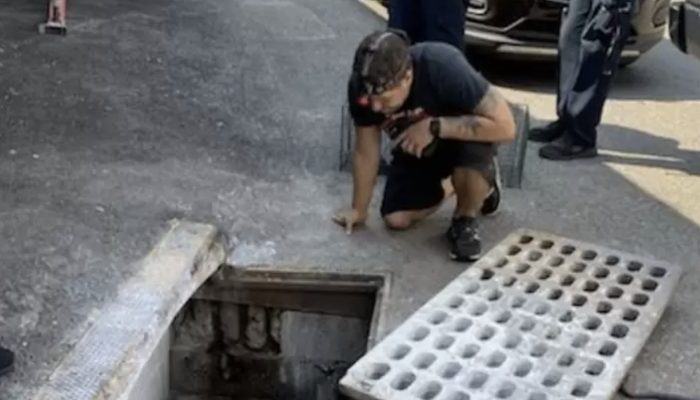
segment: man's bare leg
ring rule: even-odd
[[[454,214],[455,217],[467,217],[476,218],[480,213],[484,201],[488,196],[490,192],[490,185],[481,172],[475,170],[463,168],[456,168],[452,176],[452,180],[457,197],[457,203]]]
[[[482,206],[490,191],[490,185],[480,172],[470,169],[458,168],[453,172],[452,179],[457,197],[457,203],[451,225],[447,233],[447,237],[450,243],[450,257],[455,260],[463,262],[476,261],[481,255],[481,241],[478,230],[478,224],[476,218],[480,213]]]
[[[437,205],[428,209],[407,211],[398,211],[384,216],[384,221],[387,227],[394,230],[404,230],[409,228],[419,221],[429,216],[439,209],[443,202],[454,194],[454,188],[450,178],[446,178],[442,183],[444,194],[442,201]]]

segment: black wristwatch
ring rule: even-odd
[[[440,118],[439,117],[435,117],[431,119],[429,126],[429,130],[431,134],[435,139],[439,139],[440,138],[441,126]]]

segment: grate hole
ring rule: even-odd
[[[442,323],[447,319],[448,315],[448,314],[442,311],[436,311],[431,314],[431,315],[427,321],[434,325],[438,325]]]
[[[533,367],[533,363],[527,360],[523,360],[517,363],[514,371],[514,375],[521,378],[527,376],[531,371]]]
[[[565,323],[571,322],[573,319],[573,313],[570,311],[566,311],[559,316],[559,321]]]
[[[592,316],[587,318],[583,325],[585,329],[591,330],[595,330],[600,326],[602,322],[600,318]]]
[[[465,331],[472,325],[472,321],[466,318],[458,318],[454,323],[452,329],[456,332],[460,332],[460,333]]]
[[[545,338],[549,340],[553,340],[557,338],[561,333],[561,328],[557,327],[558,326],[554,326],[550,328],[549,329],[545,335]]]
[[[587,301],[587,299],[585,296],[581,295],[575,295],[572,300],[572,305],[576,307],[580,307],[584,305]]]
[[[449,308],[456,309],[460,307],[464,302],[464,298],[457,296],[453,296],[448,302],[447,304]]]
[[[417,393],[418,397],[423,400],[430,400],[435,398],[442,390],[442,386],[438,382],[432,381],[425,384]]]
[[[495,316],[494,321],[499,324],[503,324],[510,320],[511,316],[512,318],[512,314],[511,312],[506,310],[499,313]]]
[[[527,244],[531,243],[534,239],[532,236],[526,235],[524,235],[520,237],[519,243],[524,245]]]
[[[603,301],[599,303],[596,309],[597,312],[601,314],[605,314],[609,313],[612,309],[612,304]]]
[[[545,354],[547,350],[547,346],[543,343],[539,343],[535,345],[534,345],[530,352],[530,356],[538,358],[541,357]]]
[[[470,396],[463,392],[454,392],[447,396],[446,400],[470,400]]]
[[[575,385],[571,393],[573,396],[578,397],[585,397],[590,393],[591,387],[592,386],[590,382],[580,381],[578,381]]]
[[[522,274],[526,272],[530,269],[530,265],[526,263],[521,263],[517,265],[515,269],[516,273]]]
[[[521,248],[517,246],[511,246],[508,250],[507,254],[510,256],[514,256],[520,253],[521,252]]]
[[[540,285],[534,282],[532,282],[527,285],[525,289],[525,292],[529,294],[535,293],[540,287]]]
[[[502,258],[498,260],[494,265],[495,268],[499,268],[499,269],[504,267],[508,264],[509,260],[506,258]]]
[[[506,359],[506,355],[499,351],[497,351],[492,354],[489,357],[486,364],[489,368],[495,368],[499,367],[504,363]]]
[[[430,331],[429,329],[423,326],[419,326],[412,331],[409,336],[409,339],[416,342],[422,341],[424,339],[429,335]]]
[[[492,270],[488,269],[484,269],[482,272],[480,279],[483,280],[487,280],[491,279],[494,275],[494,273]]]
[[[522,338],[519,334],[510,332],[506,337],[503,343],[503,347],[507,349],[515,349],[522,340]]]
[[[592,360],[590,361],[589,361],[585,369],[585,373],[592,376],[597,376],[601,374],[605,367],[605,365],[602,361],[596,360]]]
[[[389,372],[390,368],[388,364],[382,363],[375,363],[370,366],[367,374],[367,378],[371,380],[378,380],[385,376]]]
[[[412,349],[408,346],[404,344],[400,344],[395,347],[390,351],[389,356],[392,360],[399,360],[403,359],[410,351]]]
[[[558,362],[557,360],[557,365],[561,367],[568,367],[574,364],[575,358],[573,354],[569,353],[565,353],[559,357]]]
[[[564,258],[558,256],[554,256],[550,258],[548,265],[552,267],[557,267],[561,266],[564,262]]]
[[[543,255],[541,252],[537,251],[532,251],[528,253],[528,260],[535,262],[541,259]]]
[[[617,349],[617,345],[614,342],[606,341],[601,347],[598,352],[600,355],[608,357],[613,356]]]
[[[584,271],[586,269],[587,265],[587,264],[580,262],[575,262],[571,265],[570,270],[575,273],[580,273]]]
[[[516,297],[514,297],[511,303],[511,307],[514,308],[520,308],[525,304],[526,300],[525,298],[518,296]]]
[[[594,274],[593,274],[595,278],[602,279],[606,278],[610,273],[609,269],[601,267],[600,267],[595,270]]]
[[[511,397],[515,391],[516,387],[512,382],[504,382],[500,387],[496,393],[496,397],[500,399],[506,399]]]
[[[476,293],[479,289],[480,287],[478,283],[474,282],[470,282],[465,286],[464,293],[467,294],[472,294]]]
[[[540,316],[545,314],[550,310],[550,306],[547,304],[543,303],[538,305],[537,305],[535,309],[534,310],[535,315],[536,315]]]
[[[622,274],[618,276],[617,281],[619,284],[624,285],[628,285],[633,281],[633,277],[631,275],[627,274]]]
[[[528,400],[547,400],[547,395],[541,392],[533,392],[528,398]]]
[[[488,307],[486,304],[482,303],[474,303],[470,308],[469,313],[473,316],[480,316],[484,314],[487,311]]]
[[[462,367],[458,363],[454,362],[449,362],[444,364],[438,369],[438,373],[442,378],[446,379],[450,379],[458,374]]]
[[[540,244],[540,248],[545,250],[549,250],[550,249],[554,246],[554,242],[550,240],[543,240]]]
[[[612,329],[610,334],[614,337],[620,339],[625,337],[629,331],[629,329],[626,325],[618,324],[614,325]]]
[[[613,266],[618,264],[620,260],[619,257],[610,255],[612,256],[610,256],[606,257],[605,264],[609,266]]]
[[[656,281],[647,279],[649,280],[644,280],[642,283],[642,289],[648,291],[655,291],[658,286],[658,284]]]
[[[647,304],[649,300],[649,296],[645,294],[635,294],[632,299],[632,303],[639,306],[643,306]]]
[[[486,326],[481,329],[477,335],[477,338],[482,341],[485,341],[491,339],[495,334],[495,329],[489,326]]]
[[[468,384],[470,389],[478,389],[482,387],[484,385],[488,378],[488,374],[485,373],[480,371],[475,371],[472,375],[470,379]]]
[[[589,340],[589,336],[585,334],[578,334],[573,338],[572,343],[572,347],[577,348],[581,348],[585,346]]]
[[[599,284],[597,282],[593,281],[586,281],[583,286],[583,290],[587,292],[594,292],[599,288]]]
[[[436,360],[437,357],[433,354],[429,353],[420,353],[414,360],[413,365],[418,369],[426,369],[432,365]]]
[[[451,336],[443,335],[435,340],[434,345],[435,348],[439,350],[444,350],[448,348],[454,343],[455,339]]]
[[[653,277],[657,278],[661,278],[665,276],[667,272],[666,269],[659,267],[653,267],[650,271],[650,275]]]
[[[406,389],[412,385],[416,378],[415,374],[408,372],[404,372],[400,374],[392,381],[391,386],[394,390],[401,391]]]
[[[574,253],[576,249],[574,246],[570,245],[563,245],[560,251],[561,254],[566,255],[570,255]]]
[[[548,269],[544,269],[540,271],[537,276],[540,280],[545,280],[552,276],[552,271]]]
[[[597,257],[597,253],[595,251],[589,250],[587,250],[582,253],[581,257],[585,260],[589,261],[593,260]]]
[[[570,286],[575,282],[575,278],[573,276],[569,275],[563,277],[560,283],[563,286]]]
[[[529,318],[525,318],[520,327],[520,330],[524,332],[528,332],[534,329],[535,323],[535,321]]]
[[[504,287],[510,287],[514,285],[517,280],[516,278],[511,276],[504,279],[503,284]]]
[[[563,291],[560,289],[551,289],[548,295],[548,299],[551,300],[558,300],[563,295]]]
[[[551,371],[545,375],[544,380],[543,378],[542,384],[547,387],[552,387],[558,384],[562,377],[562,373],[558,371],[554,370],[556,371]]]
[[[480,348],[478,345],[474,344],[469,344],[465,346],[464,347],[460,353],[460,356],[463,358],[468,359],[473,357],[479,352]]]
[[[503,294],[500,290],[496,289],[490,289],[490,290],[486,292],[486,299],[490,301],[495,301],[501,298]]]
[[[643,266],[643,264],[637,261],[630,261],[627,265],[627,269],[632,272],[636,272],[640,270]]]
[[[616,299],[620,298],[623,294],[624,293],[622,289],[618,287],[612,287],[608,289],[606,294],[608,298],[615,299]]]
[[[639,314],[639,312],[635,310],[631,309],[626,309],[623,313],[623,319],[627,321],[633,322],[634,321],[638,318]]]

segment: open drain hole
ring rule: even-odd
[[[506,355],[499,351],[497,351],[492,354],[489,357],[486,364],[489,368],[496,368],[501,366],[506,360]]]
[[[590,261],[594,260],[597,256],[597,254],[595,251],[589,250],[585,250],[581,255],[582,259],[587,260],[585,261]]]
[[[402,344],[395,346],[389,350],[388,354],[389,358],[390,358],[397,361],[402,359],[412,350],[409,346]]]
[[[438,375],[445,379],[451,379],[457,375],[461,371],[462,367],[458,363],[454,362],[449,362],[442,365],[438,369]]]
[[[588,335],[584,334],[577,334],[573,339],[571,345],[574,348],[578,348],[576,349],[582,348],[587,344],[590,339]]]
[[[618,325],[614,325],[612,329],[610,334],[614,337],[620,339],[626,337],[630,329],[626,326],[621,324],[616,324]]]
[[[611,266],[617,265],[619,263],[620,259],[619,257],[611,255],[611,256],[606,257],[605,262],[606,265]]]
[[[500,269],[505,267],[509,262],[510,261],[506,258],[501,258],[494,266],[495,268],[499,268]]]
[[[576,397],[586,397],[590,392],[592,385],[590,382],[582,381],[578,381],[580,382],[577,382],[572,390],[571,394]]]
[[[569,353],[565,353],[559,357],[558,362],[557,360],[557,365],[561,367],[567,367],[571,366],[575,362],[575,358],[573,354]]]
[[[629,274],[622,274],[617,277],[617,282],[622,285],[628,285],[633,281],[633,277]]]
[[[455,342],[455,338],[450,336],[444,335],[442,336],[441,336],[435,340],[434,345],[435,349],[440,350],[445,350],[449,348]]]
[[[446,400],[470,400],[470,399],[469,395],[463,392],[454,392],[449,394],[446,398]]]
[[[459,318],[453,322],[452,331],[460,333],[466,331],[472,325],[472,321],[470,319],[464,318]]]
[[[631,322],[636,321],[639,315],[639,312],[635,310],[631,309],[626,309],[623,313],[623,320]]]
[[[522,274],[528,271],[531,267],[529,264],[525,263],[519,263],[515,268],[516,273]]]
[[[614,355],[617,349],[617,345],[613,342],[607,341],[601,347],[598,352],[600,355],[608,357]]]
[[[556,289],[556,288],[550,290],[547,297],[550,300],[558,300],[563,295],[563,291],[560,289]]]
[[[627,265],[627,267],[628,271],[632,272],[636,272],[641,270],[643,266],[643,264],[637,261],[630,261]]]
[[[585,368],[585,373],[591,376],[597,376],[601,374],[605,367],[605,363],[601,361],[597,360],[592,360],[590,361],[589,361]]]
[[[394,390],[401,391],[405,390],[413,384],[416,379],[416,375],[410,372],[405,372],[396,376],[393,380],[390,385]]]
[[[655,291],[658,286],[658,284],[656,281],[648,279],[649,280],[644,280],[642,283],[642,289],[646,291]]]
[[[511,382],[504,382],[499,388],[496,393],[496,397],[499,399],[507,399],[511,397],[515,391],[516,390],[516,386]]]
[[[508,249],[507,254],[507,255],[512,256],[514,256],[520,253],[522,249],[520,247],[516,246],[512,246]]]
[[[531,236],[528,235],[524,235],[520,237],[519,243],[525,245],[530,243],[535,239]]]
[[[594,292],[599,288],[599,284],[597,282],[593,281],[586,281],[584,284],[583,289],[584,291],[589,292]]]
[[[548,265],[551,267],[558,267],[564,264],[565,259],[559,256],[553,256],[549,261]]]
[[[613,307],[612,304],[604,301],[603,301],[598,304],[598,305],[596,309],[597,312],[601,314],[607,314],[611,311]]]
[[[587,266],[585,263],[581,262],[573,262],[575,263],[571,264],[570,270],[575,273],[579,273],[583,272],[586,268]]]
[[[555,370],[548,373],[547,373],[543,379],[542,384],[547,387],[552,387],[558,384],[560,381],[563,375],[560,371]]]
[[[513,374],[518,377],[524,377],[528,375],[531,371],[533,367],[533,363],[527,360],[523,360],[519,362],[518,362],[514,370]]]
[[[480,287],[478,283],[474,282],[470,282],[465,285],[464,292],[466,294],[471,294],[469,295],[476,293],[479,289]]]
[[[421,326],[419,326],[412,330],[409,336],[409,339],[415,342],[417,342],[421,341],[427,337],[430,333],[430,331],[427,327]]]
[[[543,240],[540,244],[540,248],[544,250],[548,250],[552,248],[554,246],[554,242],[550,240]]]
[[[652,269],[651,267],[650,274],[651,276],[657,278],[661,278],[665,276],[667,272],[665,268],[659,267],[653,267]]]
[[[474,344],[466,344],[459,353],[462,358],[467,359],[473,358],[478,352],[479,352],[480,348],[478,345]]]
[[[489,375],[481,371],[475,371],[470,378],[468,384],[469,388],[474,389],[479,389],[485,384],[488,379]]]
[[[574,253],[576,249],[574,246],[570,245],[565,245],[561,247],[560,252],[561,254],[566,255],[570,255]]]
[[[338,389],[338,380],[346,374],[348,368],[365,354],[373,336],[384,291],[384,280],[381,276],[307,272],[292,272],[250,269],[244,270],[224,265],[188,300],[173,320],[163,345],[157,347],[151,358],[170,361],[164,363],[166,369],[161,373],[151,368],[146,373],[165,377],[165,382],[158,378],[158,386],[164,383],[165,398],[225,398],[229,399],[318,398],[337,400],[341,398]],[[362,373],[365,379],[374,382],[392,377],[387,383],[396,390],[405,390],[416,380],[416,376],[408,372],[395,371],[391,363],[376,360],[367,363]],[[411,347],[402,344],[386,349],[387,360],[402,359],[411,355]],[[424,340],[431,333],[427,327],[418,325],[407,332],[407,342]],[[295,380],[284,379],[294,373]]]
[[[528,253],[528,260],[531,261],[535,262],[541,259],[543,255],[541,252],[537,251],[532,251]]]

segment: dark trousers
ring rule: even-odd
[[[630,31],[630,21],[635,0],[570,0],[569,5],[564,11],[559,40],[559,76],[557,106],[557,113],[567,132],[576,143],[596,146],[597,136],[596,129],[600,122],[604,105],[608,94],[611,81],[617,70],[621,54]]]
[[[437,41],[451,44],[463,51],[465,46],[464,35],[466,7],[463,0],[390,0],[388,28],[402,29],[406,32],[413,43],[428,41]]]

